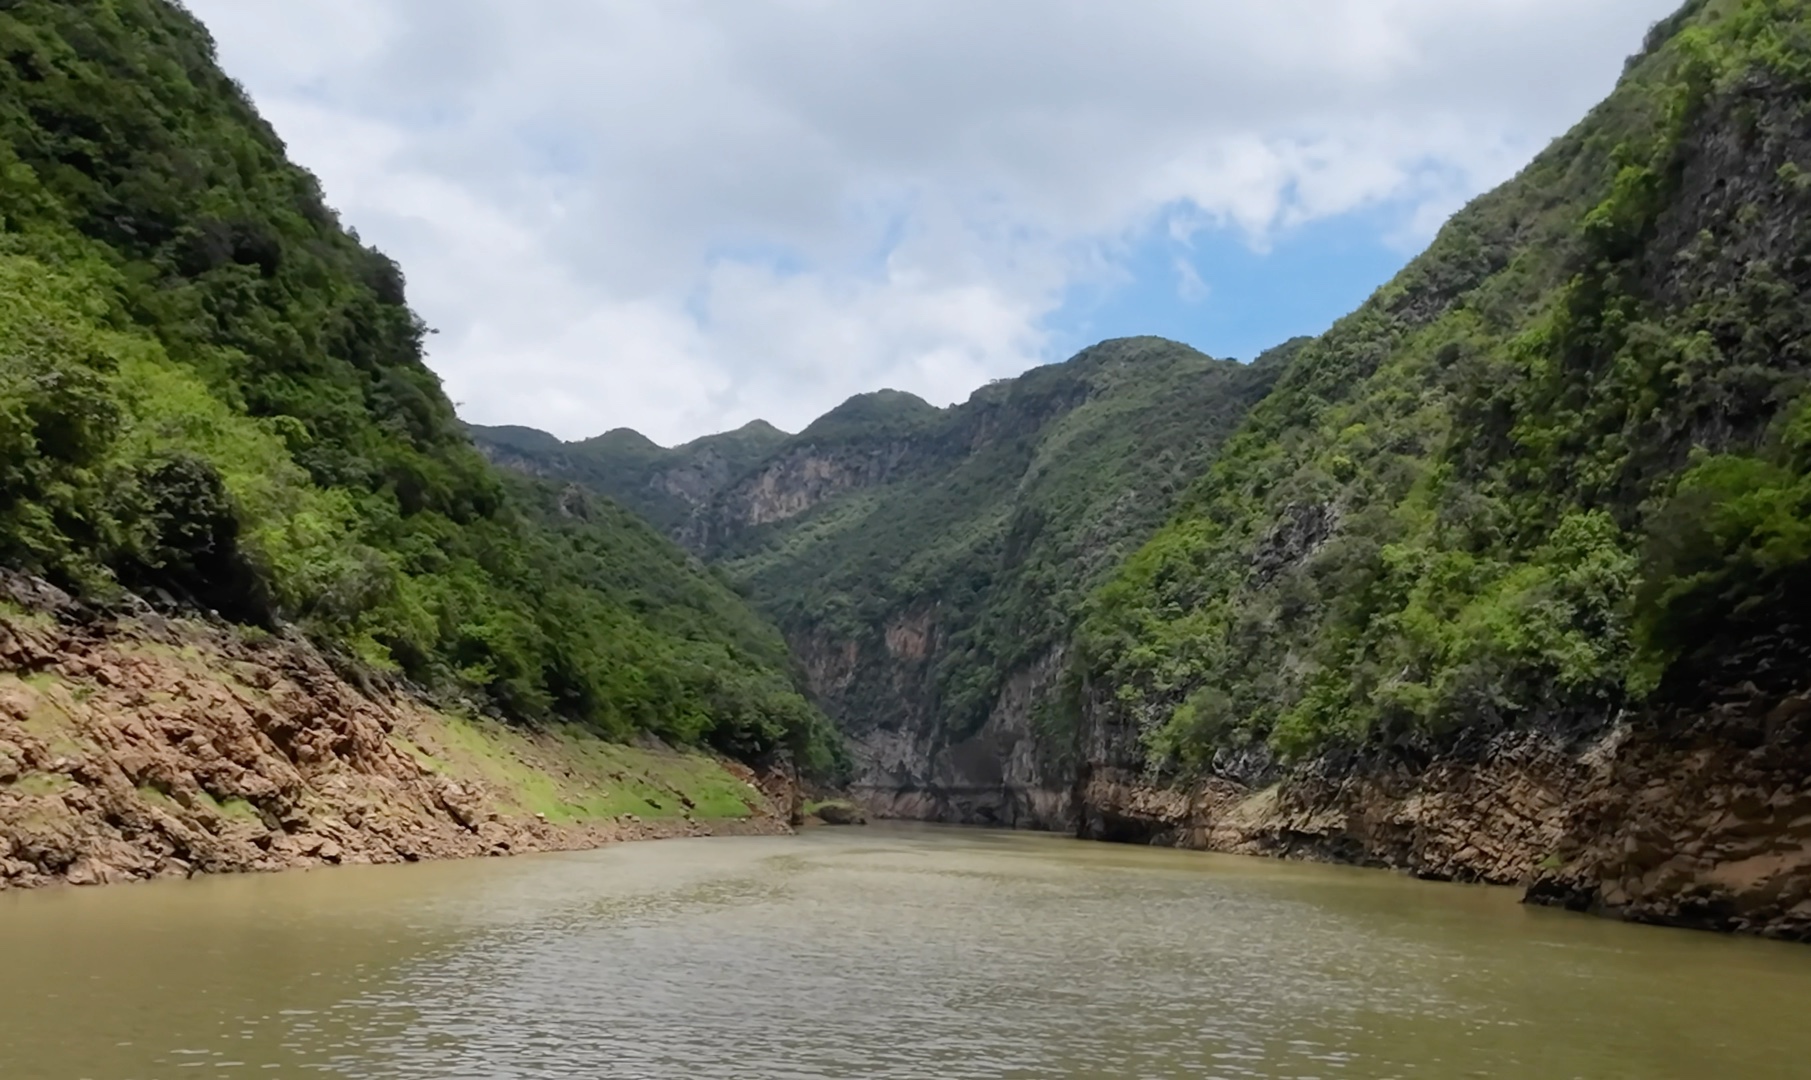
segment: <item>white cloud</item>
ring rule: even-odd
[[[1157,226],[1184,240],[1198,229],[1232,228],[1260,250],[1277,231],[1385,202],[1404,206],[1398,243],[1423,243],[1441,215],[1510,172],[1608,90],[1623,58],[1674,0],[1131,0],[1113,5],[1069,0],[924,0],[906,5],[827,0],[312,0],[188,0],[217,35],[222,57],[353,225],[404,264],[414,303],[438,329],[431,360],[470,420],[535,424],[573,438],[628,424],[666,443],[762,417],[794,430],[851,393],[887,385],[943,402],[1052,356],[1043,323],[1078,285],[1114,281],[1129,239]],[[1183,297],[1208,286],[1193,263],[1176,267]]]
[[[1206,299],[1211,293],[1211,288],[1204,280],[1194,265],[1186,258],[1179,256],[1174,260],[1174,266],[1177,276],[1177,294],[1186,303],[1197,304]]]

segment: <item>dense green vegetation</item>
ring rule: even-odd
[[[989,387],[949,410],[891,390],[854,398],[793,437],[762,423],[667,450],[626,429],[570,445],[528,428],[463,428],[421,359],[425,328],[406,306],[401,272],[346,231],[213,60],[205,32],[167,0],[21,1],[0,11],[0,558],[98,598],[120,589],[202,605],[247,623],[294,622],[367,665],[482,693],[511,715],[576,717],[615,737],[641,730],[754,756],[785,746],[828,764],[831,738],[798,691],[783,640],[734,594],[739,591],[785,628],[844,725],[890,724],[907,715],[950,746],[979,728],[1015,673],[1067,653],[1074,703],[1141,733],[1153,766],[1191,769],[1260,745],[1284,760],[1360,743],[1411,748],[1533,724],[1586,727],[1700,681],[1729,656],[1756,657],[1755,679],[1800,669],[1811,644],[1811,358],[1811,1],[1696,0],[1656,28],[1613,96],[1510,183],[1460,212],[1421,258],[1328,333],[1238,366],[1156,338],[1119,340]],[[1067,711],[1036,702],[1048,749],[1073,742]],[[495,472],[469,442],[528,478]]]
[[[503,478],[472,449],[421,353],[427,329],[406,305],[400,269],[340,226],[311,175],[285,161],[282,144],[215,64],[209,36],[184,10],[166,0],[22,0],[0,6],[0,561],[99,599],[124,589],[207,607],[246,623],[292,622],[365,665],[483,694],[513,717],[569,716],[616,737],[643,731],[754,756],[788,745],[822,764],[831,754],[823,721],[795,689],[782,640],[704,569],[613,505]]]
[[[1803,649],[1811,547],[1811,402],[1805,395],[1811,310],[1811,8],[1799,0],[1693,3],[1657,28],[1614,96],[1511,183],[1459,213],[1429,250],[1357,312],[1307,347],[1187,497],[1178,516],[1089,600],[1081,671],[1099,702],[1142,730],[1154,761],[1195,766],[1259,740],[1289,758],[1341,743],[1406,744],[1539,722],[1599,721],[1676,683],[1731,646]]]
[[[796,518],[744,532],[722,554],[727,571],[790,632],[832,642],[863,641],[878,658],[885,626],[901,616],[932,612],[939,637],[930,657],[930,702],[952,738],[979,727],[1009,675],[1067,640],[1082,598],[1153,529],[1280,368],[1286,349],[1251,367],[1210,358],[1175,342],[1145,338],[1104,342],[1067,361],[983,388],[963,405],[928,418],[916,410],[879,425],[868,415],[847,426],[839,409],[800,435],[819,454],[836,452],[839,439],[912,439],[919,452],[905,457],[891,481],[833,499]],[[899,713],[898,686],[888,671],[861,672],[845,709],[865,719]]]
[[[1084,595],[1154,530],[1252,403],[1262,397],[1294,349],[1286,346],[1250,366],[1215,360],[1174,342],[1145,338],[1105,342],[1067,361],[984,387],[961,406],[940,410],[909,394],[887,390],[854,397],[790,438],[744,430],[664,451],[629,431],[569,445],[528,429],[476,429],[490,455],[536,474],[560,476],[612,494],[683,537],[779,623],[809,656],[855,647],[854,670],[825,696],[840,722],[858,728],[914,714],[955,741],[980,725],[1009,676],[1066,642]],[[916,621],[932,627],[919,655],[894,656],[887,629]],[[774,518],[761,500],[776,491],[807,496],[803,510]],[[699,460],[714,448],[720,465],[707,479]]]
[[[467,425],[467,431],[478,447],[497,463],[536,475],[557,476],[618,500],[667,534],[681,533],[699,502],[765,460],[789,436],[758,419],[732,432],[706,436],[675,448],[662,448],[636,431],[619,429],[575,443],[564,443],[548,433],[527,427]]]

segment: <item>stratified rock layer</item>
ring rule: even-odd
[[[1085,770],[1076,792],[1076,830],[1091,838],[1385,867],[1435,879],[1522,886],[1528,900],[1640,922],[1762,935],[1811,943],[1811,695],[1751,692],[1665,723],[1621,724],[1588,738],[1542,733],[1507,734],[1481,747],[1427,759],[1376,757],[1303,769],[1262,787],[1219,778],[1181,786],[1152,781],[1133,768],[1099,763]]]

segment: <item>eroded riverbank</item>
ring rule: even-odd
[[[1154,784],[1138,769],[1107,761],[1088,767],[1072,795],[1074,828],[1083,836],[1224,852],[1386,867],[1425,878],[1517,886],[1527,901],[1638,922],[1811,942],[1811,693],[1758,691],[1750,684],[1728,694],[1586,733],[1555,731],[1506,732],[1480,744],[1420,755],[1379,753],[1300,768],[1258,785],[1220,777],[1185,786]]]
[[[65,882],[84,884],[347,863],[385,863],[595,847],[620,840],[787,831],[793,793],[784,777],[761,777],[734,762],[659,746],[611,744],[576,728],[523,729],[437,710],[408,694],[353,687],[304,642],[151,615],[90,621],[65,620],[15,604],[0,610],[0,889]]]

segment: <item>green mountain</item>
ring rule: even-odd
[[[1036,730],[1056,699],[1069,640],[1083,597],[1162,523],[1175,501],[1284,367],[1294,345],[1247,365],[1212,359],[1172,341],[1144,338],[1102,343],[1067,361],[984,387],[962,405],[942,410],[897,390],[859,395],[788,438],[748,438],[749,429],[664,451],[625,431],[570,445],[514,429],[472,429],[488,456],[530,472],[574,480],[633,505],[711,562],[782,627],[808,673],[813,692],[852,742],[855,790],[888,812],[969,820],[1060,823],[1063,781],[1048,763],[1070,754]]]
[[[1695,0],[1655,27],[1610,97],[1513,180],[1456,214],[1425,253],[1329,332],[1240,368],[1152,338],[1107,343],[938,411],[900,394],[860,397],[745,467],[670,527],[782,625],[820,700],[852,740],[858,793],[883,813],[1070,827],[1085,835],[1368,862],[1437,877],[1532,883],[1530,898],[1654,921],[1811,938],[1811,789],[1811,302],[1811,4],[1803,0]]]
[[[397,266],[347,232],[215,60],[205,30],[169,0],[16,0],[0,8],[0,565],[48,579],[102,610],[139,598],[256,627],[296,626],[357,670],[391,672],[525,721],[564,716],[619,739],[645,732],[758,760],[784,751],[829,772],[841,730],[855,793],[884,814],[1072,828],[1084,835],[1358,861],[1439,877],[1531,883],[1530,898],[1657,921],[1811,938],[1811,623],[1811,0],[1695,0],[1656,28],[1610,98],[1511,182],[1459,212],[1422,256],[1330,332],[1238,365],[1154,337],[1109,341],[940,409],[895,390],[857,396],[793,436],[762,423],[667,450],[628,430],[569,445],[532,429],[463,427],[422,360],[423,334]]]
[[[1514,180],[1456,215],[1429,250],[1359,310],[1307,347],[1184,501],[1182,512],[1089,601],[1082,669],[1118,723],[1139,727],[1151,765],[1194,767],[1257,743],[1290,760],[1339,744],[1416,743],[1537,723],[1595,726],[1661,692],[1684,691],[1733,650],[1763,641],[1800,655],[1811,539],[1811,404],[1805,396],[1811,283],[1810,169],[1811,17],[1800,2],[1694,3],[1657,29],[1613,96]],[[1792,678],[1789,665],[1769,664],[1748,674],[1758,681]]]
[[[614,498],[663,531],[679,536],[698,508],[716,491],[747,472],[787,439],[788,435],[758,419],[735,431],[703,437],[673,449],[662,448],[637,432],[622,428],[577,443],[564,443],[545,432],[523,427],[466,425],[466,432],[481,452],[493,463],[532,475],[561,478]]]
[[[1612,96],[1515,179],[1457,214],[1426,252],[1354,314],[1305,347],[1184,499],[1172,520],[1086,601],[1064,721],[1080,753],[1071,818],[1081,834],[1377,863],[1427,876],[1529,884],[1529,899],[1649,921],[1811,940],[1811,863],[1802,828],[1811,805],[1811,359],[1805,347],[1811,327],[1811,6],[1799,0],[1698,0],[1657,26]]]
[[[179,6],[166,0],[25,0],[0,5],[0,434],[0,565],[38,574],[101,603],[130,592],[256,625],[291,623],[363,665],[483,697],[514,717],[568,716],[617,737],[646,732],[755,757],[787,745],[825,761],[831,749],[821,718],[798,692],[783,641],[720,582],[645,525],[605,501],[509,479],[472,449],[421,352],[425,326],[406,305],[401,270],[342,227],[313,177],[285,160],[283,144],[216,64],[208,33]]]

